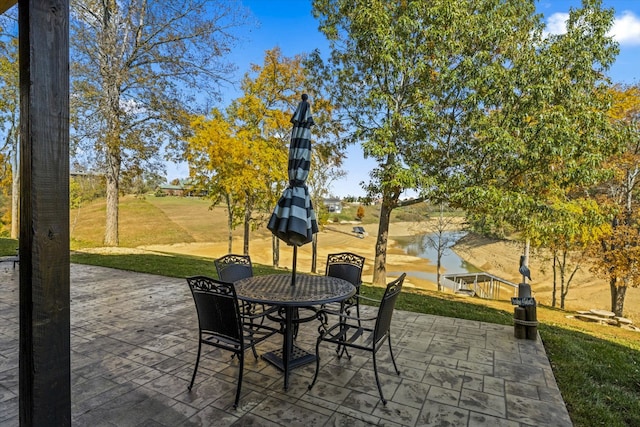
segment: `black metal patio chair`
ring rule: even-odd
[[[332,325],[327,324],[329,317],[326,316],[324,322],[319,329],[320,333],[316,345],[316,369],[314,377],[308,388],[312,388],[316,382],[320,368],[320,356],[319,352],[321,343],[326,342],[336,344],[340,350],[338,354],[339,359],[345,353],[350,360],[349,348],[367,351],[372,353],[373,366],[377,387],[382,401],[385,406],[387,402],[384,397],[377,369],[376,354],[385,342],[388,342],[391,357],[396,373],[400,374],[394,359],[390,336],[390,327],[396,301],[401,291],[406,274],[403,273],[400,277],[388,284],[375,316],[365,318],[350,316],[344,312],[336,314],[340,317],[338,322]],[[357,298],[365,300],[379,302],[358,294]],[[331,311],[332,315],[337,313]]]
[[[351,308],[356,307],[356,317],[360,317],[359,299],[357,297],[359,294],[362,281],[362,274],[365,261],[365,257],[349,252],[344,252],[340,253],[328,254],[327,259],[325,275],[340,278],[348,281],[354,285],[356,289],[356,295],[341,303],[339,310],[346,312],[349,316]],[[337,307],[328,307],[334,309]]]
[[[214,263],[219,279],[224,282],[233,283],[244,278],[253,277],[253,266],[249,255],[228,254],[214,260]],[[261,324],[267,315],[276,312],[278,307],[272,307],[261,304],[250,303],[243,301],[241,304],[242,314],[254,320],[260,318]]]
[[[219,279],[224,282],[233,283],[241,279],[253,276],[253,269],[251,260],[249,255],[228,254],[214,260],[214,263]]]
[[[365,260],[362,256],[349,252],[342,252],[327,255],[327,262],[325,271],[325,275],[342,279],[352,283],[356,289],[356,294],[352,297],[339,303],[335,303],[327,304],[322,307],[326,313],[343,312],[350,314],[350,309],[355,306],[357,315],[359,318],[359,300],[354,296],[359,294],[360,286],[362,282],[361,278]],[[296,311],[296,318],[305,317],[307,322],[315,319],[317,311],[317,307],[301,307],[299,308],[307,311],[312,314],[302,316]],[[297,335],[298,324],[296,323],[296,331],[294,335]],[[341,351],[337,347],[336,352]]]
[[[247,322],[245,317],[241,315],[240,308],[233,284],[224,282],[205,276],[193,276],[186,279],[191,291],[197,311],[199,333],[198,334],[198,348],[197,357],[191,381],[187,389],[192,390],[200,360],[203,344],[232,352],[239,359],[238,383],[234,405],[236,409],[239,402],[244,366],[244,353],[249,347],[253,352],[254,357],[258,357],[254,346],[272,335],[279,332],[279,329],[265,325]]]
[[[356,289],[356,294],[359,293],[360,284],[362,283],[361,278],[365,258],[356,254],[348,252],[328,254],[325,272],[326,276],[334,277],[346,280],[353,284]],[[300,322],[302,323],[315,320],[318,309],[313,306],[303,306],[296,309],[294,313],[295,320],[294,325],[294,337],[297,337]],[[346,311],[348,315],[352,307],[356,307],[357,314],[359,317],[359,307],[357,299],[352,297],[342,302],[327,304],[322,307],[326,313]],[[305,314],[300,314],[301,309]]]

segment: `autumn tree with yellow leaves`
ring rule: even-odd
[[[640,185],[640,86],[636,85],[627,87],[617,86],[611,90],[613,101],[609,114],[623,148],[620,153],[610,158],[606,165],[613,171],[612,178],[597,189],[601,205],[610,207],[613,213],[611,217],[611,230],[593,248],[595,264],[591,271],[608,280],[611,294],[611,309],[618,317],[623,315],[625,296],[628,288],[640,286],[640,213],[638,209],[637,191]]]
[[[201,189],[205,189],[213,205],[224,200],[228,212],[229,240],[229,252],[232,252],[232,232],[238,225],[243,224],[243,253],[248,254],[251,230],[262,225],[270,214],[288,182],[287,163],[291,129],[290,119],[302,93],[308,93],[311,97],[314,119],[318,125],[314,126],[312,140],[314,144],[310,182],[316,183],[315,194],[322,194],[339,165],[342,159],[336,139],[332,137],[338,128],[331,120],[331,106],[308,85],[303,56],[285,57],[278,47],[265,52],[264,63],[260,65],[254,64],[241,82],[242,96],[234,100],[224,113],[215,109],[208,117],[198,117],[192,122],[193,136],[189,138],[184,158],[189,163],[190,175]],[[274,238],[274,265],[278,265],[279,243]]]
[[[566,299],[576,273],[581,269],[588,259],[589,249],[611,231],[606,215],[607,211],[601,207],[593,197],[574,197],[574,198],[550,200],[537,217],[536,225],[529,233],[532,245],[546,248],[551,253],[553,277],[551,306],[555,307],[559,304],[560,308],[564,310]]]
[[[260,180],[258,175],[261,170],[269,170],[269,164],[260,164],[259,159],[264,158],[263,147],[252,147],[250,141],[244,140],[233,132],[231,124],[220,110],[213,110],[208,118],[198,116],[192,121],[193,135],[188,141],[185,157],[189,164],[191,175],[198,192],[205,194],[212,202],[212,206],[222,201],[227,209],[228,217],[228,251],[232,253],[233,231],[244,219],[244,211],[248,209],[252,195],[262,193],[257,186],[265,183],[264,179]],[[260,158],[251,151],[256,150],[261,153]]]

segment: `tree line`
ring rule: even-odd
[[[524,243],[551,250],[561,307],[576,269],[588,258],[597,274],[610,283],[612,311],[622,316],[626,288],[639,285],[638,221],[636,183],[639,170],[638,86],[618,86],[606,76],[619,50],[609,33],[615,11],[603,8],[601,0],[583,0],[582,6],[571,10],[565,34],[548,34],[533,0],[420,1],[348,0],[313,0],[313,13],[330,46],[330,52],[304,52],[288,59],[277,47],[265,52],[263,65],[254,64],[241,81],[242,96],[223,107],[218,105],[221,86],[228,83],[233,65],[224,60],[238,40],[236,30],[248,24],[248,11],[233,2],[217,0],[169,0],[161,2],[129,0],[125,1],[71,1],[72,149],[75,159],[105,173],[107,209],[105,245],[118,245],[118,201],[123,181],[161,168],[163,159],[187,161],[191,179],[210,196],[212,205],[222,203],[227,207],[229,235],[240,224],[244,231],[244,252],[248,252],[251,229],[262,225],[286,183],[286,161],[291,115],[302,93],[309,93],[314,115],[312,171],[308,183],[318,205],[333,180],[340,176],[345,146],[360,143],[366,156],[377,161],[368,181],[361,183],[369,200],[381,199],[374,265],[374,284],[386,283],[385,263],[390,214],[396,208],[425,200],[463,210],[475,227],[484,231],[517,233]],[[3,191],[15,194],[6,183],[19,178],[15,166],[17,136],[13,130],[18,101],[6,94],[0,107],[7,144],[2,151]],[[3,31],[0,90],[14,90],[11,38]],[[407,190],[417,191],[421,197],[409,201],[399,198]],[[274,266],[278,263],[278,240],[274,239]]]

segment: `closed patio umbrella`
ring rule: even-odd
[[[285,189],[276,206],[267,226],[272,233],[286,243],[294,248],[293,263],[292,285],[295,285],[295,278],[297,258],[297,247],[312,241],[313,235],[318,232],[317,222],[306,182],[309,172],[311,157],[311,127],[314,123],[307,94],[303,94],[300,102],[291,120],[293,124],[291,139],[289,150],[288,167],[289,186]]]

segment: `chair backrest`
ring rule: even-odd
[[[328,276],[340,278],[348,281],[358,288],[361,283],[361,278],[365,260],[365,258],[356,254],[348,252],[343,252],[341,253],[329,254],[327,258],[326,275]]]
[[[242,323],[238,301],[233,284],[224,282],[205,276],[194,276],[186,278],[195,303],[198,318],[200,333],[223,338],[227,343],[243,347],[243,340]]]
[[[403,273],[402,275],[387,285],[386,289],[381,301],[378,311],[374,333],[374,343],[378,343],[383,338],[385,338],[389,331],[392,317],[397,298],[401,291],[404,279],[405,279],[407,273]]]
[[[249,255],[228,254],[215,260],[214,263],[218,276],[221,281],[232,283],[245,278],[253,276],[252,264]]]

